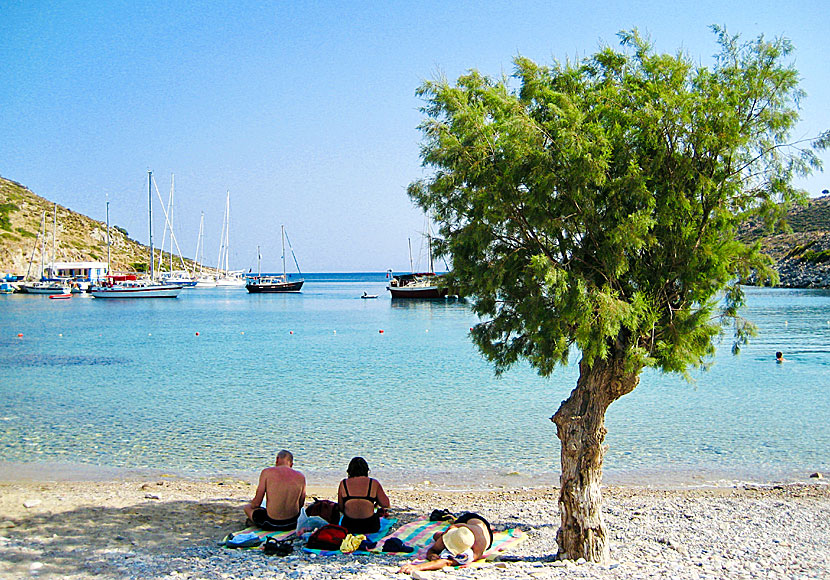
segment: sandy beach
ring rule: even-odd
[[[704,489],[663,490],[632,487],[606,487],[605,514],[611,540],[612,565],[555,561],[558,514],[556,489],[509,489],[475,492],[433,491],[424,483],[409,489],[389,489],[394,515],[402,523],[425,516],[435,507],[457,512],[475,510],[489,519],[498,530],[516,526],[527,532],[529,538],[506,554],[519,560],[489,563],[481,567],[426,573],[429,578],[597,578],[830,578],[830,486],[820,479],[817,483]],[[361,579],[404,578],[396,573],[405,555],[390,555],[318,557],[303,553],[298,542],[292,555],[282,558],[255,551],[238,551],[217,546],[224,534],[243,528],[242,504],[253,496],[253,483],[230,478],[195,480],[160,476],[108,481],[10,481],[0,483],[0,578],[171,578],[186,579],[288,578]],[[309,496],[334,497],[334,487],[309,487]]]

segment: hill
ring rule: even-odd
[[[0,177],[0,271],[22,275],[26,274],[33,256],[32,275],[39,276],[41,259],[48,263],[52,261],[54,204],[35,194],[19,183]],[[106,224],[57,205],[57,216],[55,242],[55,261],[107,261],[107,239]],[[127,272],[146,271],[148,266],[149,248],[130,238],[126,231],[111,224],[110,231],[111,270],[115,272]],[[44,213],[46,224],[45,238],[40,236]],[[192,260],[185,259],[188,268],[192,270],[195,264]],[[169,255],[165,252],[165,262],[169,263]],[[175,257],[174,266],[181,263]],[[156,261],[160,250],[155,249]],[[45,246],[45,256],[41,256]]]

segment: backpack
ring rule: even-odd
[[[329,524],[318,529],[312,533],[307,542],[306,547],[310,549],[329,550],[339,550],[342,542],[349,533],[347,529],[341,526],[332,524]]]
[[[305,508],[306,515],[310,517],[315,516],[321,517],[331,524],[339,524],[340,518],[340,510],[337,503],[329,500],[314,499],[316,500],[310,505]]]

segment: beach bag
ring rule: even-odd
[[[341,526],[332,524],[328,524],[312,533],[307,542],[306,547],[310,549],[329,550],[339,550],[343,541],[349,533],[347,529]]]
[[[319,516],[308,516],[305,508],[302,508],[299,516],[298,517],[296,532],[299,536],[307,532],[311,532],[328,524],[326,520]]]
[[[340,510],[337,503],[329,500],[314,499],[316,500],[310,505],[305,508],[306,515],[310,517],[315,516],[321,517],[331,524],[339,524],[340,518]]]

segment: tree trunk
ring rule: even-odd
[[[601,361],[594,361],[590,367],[584,361],[580,361],[580,375],[576,387],[551,419],[557,426],[557,435],[561,442],[561,467],[559,504],[561,516],[561,526],[557,534],[560,559],[576,559],[581,557],[588,561],[606,564],[610,558],[606,530],[601,511],[602,504],[601,487],[603,457],[606,451],[604,419],[605,411],[612,402],[635,388],[639,381],[639,372],[625,372],[622,357]]]

